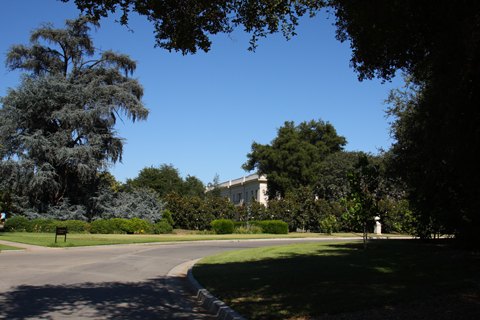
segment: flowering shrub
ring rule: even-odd
[[[28,227],[29,223],[28,219],[22,216],[16,216],[11,218],[7,219],[4,225],[4,229],[7,231],[18,232],[25,232]]]

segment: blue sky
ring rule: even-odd
[[[390,89],[401,87],[403,83],[401,77],[394,78],[394,82],[382,84],[380,80],[358,82],[356,73],[349,66],[351,51],[348,43],[341,43],[335,39],[334,18],[322,13],[314,18],[302,18],[296,31],[298,35],[287,41],[280,34],[261,39],[255,54],[247,50],[250,36],[238,28],[231,36],[223,34],[211,37],[213,43],[211,52],[185,56],[154,47],[153,26],[144,18],[131,14],[130,26],[134,33],[114,22],[118,15],[101,20],[101,28],[92,33],[95,46],[105,50],[112,49],[129,55],[139,62],[135,74],[145,89],[144,101],[151,112],[147,121],[132,123],[126,119],[115,126],[119,135],[127,140],[124,148],[123,163],[118,163],[110,170],[119,181],[125,182],[126,178],[134,178],[142,168],[166,163],[178,168],[183,178],[188,174],[196,176],[207,185],[217,172],[222,182],[250,174],[241,168],[254,140],[264,145],[276,137],[276,129],[288,121],[300,122],[320,119],[332,123],[339,135],[345,136],[348,142],[346,149],[377,153],[378,148],[388,149],[392,142],[388,132],[389,125],[384,112],[386,106],[382,104]],[[28,44],[29,32],[43,22],[53,22],[57,28],[63,27],[63,19],[74,19],[80,13],[72,2],[66,4],[53,0],[2,0],[0,15],[0,51],[4,62],[5,53],[12,44]],[[7,72],[3,62],[0,68],[0,96],[5,96],[7,88],[18,85],[20,72]]]

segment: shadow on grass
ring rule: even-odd
[[[466,256],[459,256],[447,246],[433,242],[426,244],[413,240],[369,241],[369,249],[363,251],[361,243],[308,244],[312,249],[303,254],[304,244],[292,245],[272,257],[260,258],[256,261],[226,263],[213,265],[200,263],[195,266],[193,272],[196,279],[209,291],[248,319],[288,319],[294,317],[350,312],[429,297],[460,289],[479,287],[474,280],[471,264],[465,263]]]
[[[0,294],[0,319],[17,319],[36,318],[51,319],[74,318],[110,319],[211,319],[211,316],[203,315],[190,310],[185,310],[176,299],[173,299],[165,288],[165,278],[157,278],[138,283],[107,282],[103,283],[85,283],[69,285],[20,286],[11,291]]]

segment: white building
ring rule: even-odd
[[[267,180],[266,176],[258,176],[258,174],[253,174],[248,176],[224,182],[219,184],[219,186],[221,189],[221,197],[227,196],[236,206],[240,206],[243,202],[249,203],[253,197],[258,201],[267,206],[267,200],[268,198],[266,194],[267,188]]]

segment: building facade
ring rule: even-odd
[[[223,197],[227,196],[237,207],[244,203],[248,204],[252,200],[252,196],[256,200],[265,205],[267,205],[267,200],[268,198],[266,194],[267,188],[267,180],[266,176],[260,176],[257,174],[253,174],[248,176],[228,181],[218,184],[221,189],[221,196]]]

